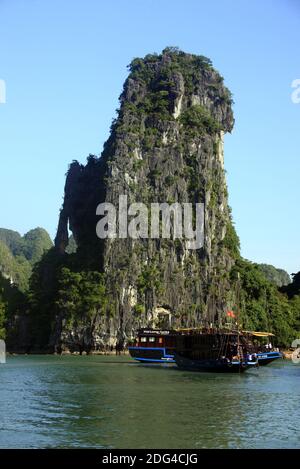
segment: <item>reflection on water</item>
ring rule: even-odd
[[[300,448],[300,385],[300,366],[284,361],[239,375],[195,373],[180,371],[176,367],[144,366],[132,362],[128,357],[72,356],[57,357],[53,356],[8,357],[7,365],[0,365],[0,448],[73,447],[124,448]]]

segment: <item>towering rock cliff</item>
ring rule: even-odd
[[[55,244],[57,250],[63,257],[68,243],[68,223],[78,247],[76,255],[84,269],[98,270],[104,274],[107,300],[105,311],[93,318],[94,336],[107,338],[103,341],[128,340],[136,327],[171,321],[172,325],[192,326],[222,321],[226,310],[231,304],[229,273],[239,249],[238,240],[231,222],[224,169],[223,134],[232,130],[233,118],[230,93],[223,84],[223,80],[207,58],[185,53],[169,47],[159,55],[148,55],[143,59],[133,59],[120,99],[120,108],[111,128],[111,133],[100,158],[89,157],[86,166],[73,161],[67,176],[64,199]],[[96,234],[96,225],[100,218],[96,214],[97,205],[105,201],[118,206],[120,195],[127,195],[128,202],[159,203],[204,203],[205,211],[204,247],[196,250],[188,249],[186,239],[99,239]],[[56,341],[63,342],[67,332],[61,316],[54,335]],[[87,329],[90,320],[86,319]]]

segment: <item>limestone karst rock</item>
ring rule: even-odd
[[[71,163],[66,182],[64,203],[62,208],[56,240],[56,248],[61,254],[65,251],[68,241],[68,223],[78,247],[77,254],[89,268],[104,272],[108,298],[107,314],[98,321],[98,333],[105,330],[109,336],[128,338],[137,327],[167,319],[175,326],[183,325],[187,327],[223,320],[230,296],[229,273],[238,250],[238,239],[232,226],[224,171],[223,134],[231,131],[233,126],[232,100],[222,78],[205,57],[188,54],[173,48],[167,48],[159,55],[148,55],[143,59],[133,59],[120,99],[120,108],[111,128],[111,133],[100,158],[90,156],[85,166],[75,162]],[[203,249],[188,250],[185,239],[112,239],[100,240],[96,235],[96,225],[100,218],[95,213],[98,204],[105,201],[117,205],[120,194],[128,196],[128,203],[143,202],[148,206],[153,202],[168,203],[203,202],[205,207],[205,237]]]

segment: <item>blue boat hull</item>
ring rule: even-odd
[[[174,355],[168,353],[165,347],[128,347],[129,352],[132,358],[139,362],[146,363],[175,363]]]
[[[279,352],[264,352],[266,353],[260,352],[262,353],[257,353],[258,362],[260,366],[268,365],[270,363],[278,359],[284,358],[283,357],[283,355]]]
[[[251,362],[239,363],[241,362],[233,362],[229,364],[225,361],[213,359],[209,360],[192,360],[184,358],[177,354],[168,353],[165,347],[129,347],[128,349],[132,358],[137,361],[144,364],[149,363],[164,364],[168,363],[175,364],[180,368],[202,371],[223,372],[228,372],[232,373],[245,371],[249,367],[257,366],[257,363]],[[268,359],[268,363],[280,357],[273,357]],[[259,364],[267,364],[265,358],[262,358],[263,362]]]

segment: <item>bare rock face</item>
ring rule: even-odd
[[[107,344],[114,338],[126,341],[137,327],[162,323],[188,327],[223,321],[226,309],[230,303],[229,273],[234,261],[237,247],[230,216],[224,170],[223,135],[234,127],[230,92],[224,87],[222,78],[205,57],[188,54],[168,48],[160,55],[149,55],[142,59],[134,59],[120,99],[120,109],[111,129],[111,134],[99,159],[90,155],[86,167],[73,161],[68,174],[65,189],[65,196],[55,244],[58,251],[64,252],[67,244],[67,225],[71,229],[78,247],[77,254],[88,267],[104,273],[108,298],[107,311],[93,332],[95,340],[103,335]],[[118,207],[119,195],[128,195],[128,204],[141,201],[148,206],[152,203],[203,203],[205,208],[205,228],[204,247],[196,250],[188,249],[186,239],[99,239],[96,234],[97,217],[96,210],[99,203],[109,202]],[[62,327],[60,338],[69,333]]]

